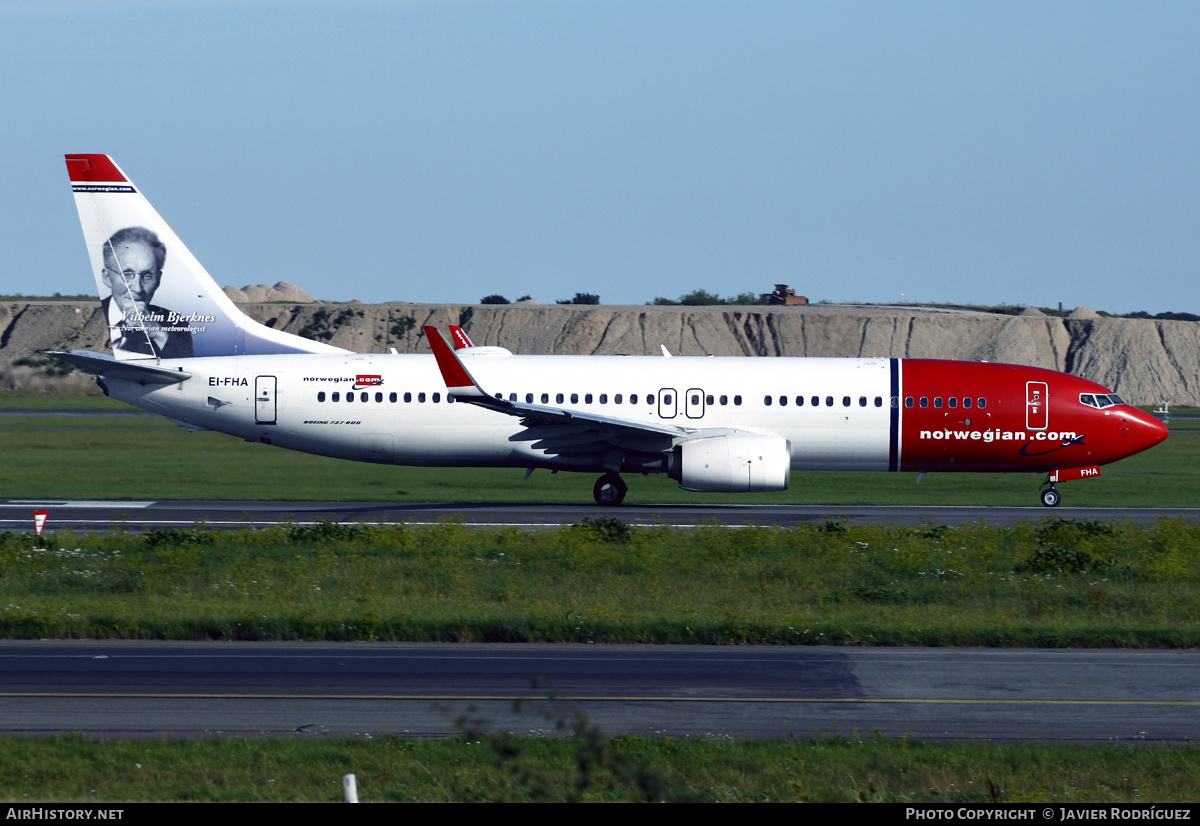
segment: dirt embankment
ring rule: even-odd
[[[364,304],[355,302],[343,304],[243,303],[244,311],[264,324],[361,352],[429,352],[420,332],[422,324],[461,324],[477,344],[497,345],[525,354],[658,354],[664,344],[673,355],[887,357],[939,358],[1019,363],[1045,367],[1087,377],[1109,387],[1134,404],[1161,403],[1200,406],[1200,323],[1090,317],[1086,312],[1064,319],[1033,314],[1014,316],[895,307],[824,305],[800,307],[678,307],[632,306]],[[39,390],[60,389],[85,392],[95,386],[86,374],[53,375],[41,351],[53,349],[107,349],[107,336],[97,303],[32,302],[0,304],[0,387]]]

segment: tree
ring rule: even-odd
[[[498,294],[493,294],[483,297],[479,303],[486,305],[491,304],[495,305],[498,304],[510,304],[511,302],[503,296]]]
[[[599,295],[587,293],[576,293],[572,299],[556,300],[556,304],[587,305],[600,305],[600,300]]]

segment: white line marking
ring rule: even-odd
[[[155,505],[156,501],[114,501],[92,500],[5,500],[0,502],[0,507],[7,506],[23,506],[62,507],[86,509],[115,508],[124,508],[143,509]]]

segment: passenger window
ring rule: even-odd
[[[951,397],[946,401],[948,401],[948,405],[950,409],[955,409],[957,406],[957,397]]]
[[[436,392],[432,394],[432,403],[439,403],[441,400],[440,393]]]
[[[847,396],[844,396],[842,402],[844,407],[848,407],[851,406],[851,397]]]
[[[728,403],[728,395],[721,395],[719,398],[719,404],[725,407]]]
[[[986,408],[986,399],[983,397],[979,397],[977,400],[977,407],[981,409]]]
[[[912,408],[914,405],[914,397],[905,397],[905,408]]]
[[[816,407],[820,407],[820,400],[818,396],[812,396],[810,400],[812,406]]]
[[[509,399],[507,399],[511,402],[516,402],[517,400],[517,394],[515,393],[510,393],[509,395]]]
[[[654,405],[655,401],[654,394],[647,394],[645,403],[648,405]]]
[[[608,399],[607,394],[599,394],[599,404],[607,404]]]
[[[570,402],[573,404],[578,404],[579,400],[579,395],[576,393],[572,393],[570,396]]]
[[[331,402],[336,402],[340,401],[340,393],[336,392],[333,392],[331,398]]]
[[[389,394],[389,403],[396,403],[398,399],[396,391]]]
[[[417,397],[418,403],[425,403],[426,399],[426,394],[423,392],[419,392]]]
[[[779,402],[780,406],[786,406],[787,402],[787,397],[785,396],[780,396],[779,398]]]
[[[706,396],[706,404],[710,406],[714,404],[714,396],[710,394]]]
[[[927,397],[920,397],[919,404],[921,408],[928,408],[929,405]]]
[[[351,391],[346,394],[346,402],[352,402],[355,400],[354,395]]]
[[[545,393],[542,393],[540,399],[541,397],[541,404],[545,404],[549,403],[549,394]]]
[[[825,399],[825,405],[829,407],[834,406],[834,398],[831,396],[827,396]]]
[[[564,394],[558,392],[555,397],[557,404],[562,404],[564,401]]]
[[[972,408],[972,399],[969,397],[965,397],[963,400],[963,408]]]
[[[764,396],[764,405],[767,406],[771,406],[772,402],[772,397],[768,396]]]
[[[874,400],[874,407],[878,408],[882,407],[883,400],[882,397],[877,396]],[[895,397],[893,397],[893,407],[897,406]]]
[[[734,395],[734,405],[739,407],[742,403],[742,397],[739,395]]]
[[[799,407],[804,405],[804,396],[797,396],[795,399],[795,404]]]
[[[674,403],[673,394],[664,394],[662,397],[662,404],[669,406]]]
[[[866,396],[861,396],[858,403],[860,407],[866,407],[868,402]],[[878,397],[877,400],[878,403]]]
[[[934,407],[938,409],[942,408],[943,402],[942,397],[934,397]]]
[[[590,405],[593,401],[593,394],[589,393],[585,395],[585,403]]]
[[[615,394],[614,399],[614,403],[619,405],[623,403],[623,394]]]
[[[383,400],[383,396],[382,392],[377,392],[375,395],[375,401],[380,404]]]
[[[318,402],[324,402],[326,399],[326,395],[323,391],[318,393],[317,398]]]
[[[528,405],[533,403],[534,395],[531,393],[527,393],[525,397],[525,401]]]
[[[638,398],[637,394],[630,394],[630,404],[635,405],[638,403]]]
[[[405,392],[403,397],[404,403],[412,403],[412,396],[411,392]]]

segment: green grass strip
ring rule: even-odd
[[[0,740],[0,798],[9,803],[95,802],[340,802],[343,798],[341,776],[354,773],[361,802],[873,802],[971,804],[1194,803],[1200,752],[1190,747],[1062,745],[933,744],[879,733],[789,741],[673,740],[631,736],[607,737],[583,720],[564,719],[560,737],[524,738],[471,731],[440,741],[415,741],[388,735],[371,738],[158,741],[99,741],[77,738]]]
[[[1151,525],[1051,518],[1013,526],[848,526],[835,522],[788,527],[635,528],[607,518],[552,530],[478,529],[450,521],[434,525],[292,525],[259,530],[222,531],[159,529],[143,534],[0,534],[0,635],[11,638],[468,641],[820,645],[895,645],[1179,648],[1200,646],[1200,524],[1166,518]]]

